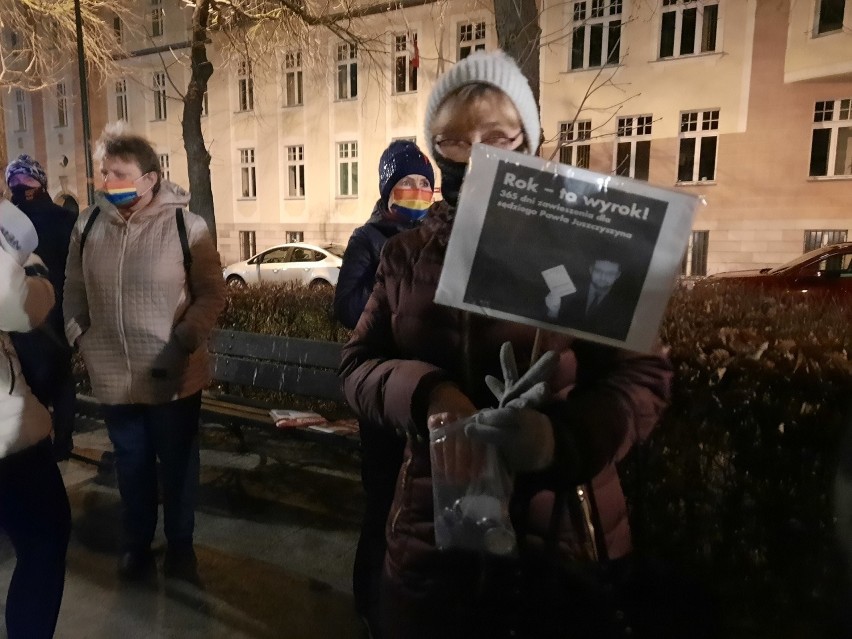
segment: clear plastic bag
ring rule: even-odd
[[[503,556],[511,555],[517,552],[515,532],[509,517],[508,506],[512,488],[511,477],[495,445],[469,438],[464,434],[465,419],[430,430],[430,447],[434,508],[435,539],[438,549],[463,549]]]

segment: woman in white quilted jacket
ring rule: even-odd
[[[123,549],[119,562],[119,577],[129,580],[150,579],[156,572],[151,548],[157,523],[158,501],[156,459],[160,461],[163,496],[164,531],[168,544],[164,564],[165,576],[197,582],[196,559],[193,548],[194,515],[199,479],[198,433],[201,392],[211,381],[206,343],[226,300],[219,256],[204,219],[187,211],[188,192],[163,179],[158,156],[147,139],[119,130],[107,131],[100,138],[95,155],[100,166],[101,184],[93,205],[81,214],[72,234],[68,257],[63,307],[68,341],[79,348],[91,380],[93,393],[104,407],[104,418],[115,452],[115,466],[122,503]]]
[[[43,265],[36,256],[30,254],[37,244],[36,231],[27,217],[7,201],[0,203],[0,527],[11,539],[17,559],[6,600],[6,626],[8,639],[47,639],[53,636],[64,588],[66,554],[70,532],[70,509],[61,474],[53,458],[50,436],[51,419],[47,409],[36,400],[23,377],[18,359],[7,332],[27,332],[43,322],[54,303],[54,291],[47,278]]]

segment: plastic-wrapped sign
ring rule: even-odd
[[[600,174],[522,154],[475,144],[469,171],[464,183],[435,301],[441,304],[546,329],[572,333],[589,339],[642,352],[651,350],[682,263],[699,198],[632,179]]]

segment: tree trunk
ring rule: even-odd
[[[182,125],[183,138],[188,164],[188,179],[191,196],[190,210],[199,215],[205,220],[215,244],[217,237],[210,169],[211,158],[206,146],[201,126],[204,97],[213,68],[207,56],[206,44],[210,6],[210,0],[198,0],[193,13],[191,47],[191,75],[184,98]]]
[[[494,8],[499,46],[517,62],[529,82],[537,104],[540,96],[540,76],[539,53],[541,30],[539,23],[539,12],[536,0],[494,0]]]

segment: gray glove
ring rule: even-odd
[[[552,463],[554,454],[554,440],[553,427],[549,418],[539,411],[529,408],[507,407],[480,411],[465,427],[465,434],[469,437],[497,445],[507,464],[516,472],[530,472],[544,469]]]
[[[552,463],[554,451],[553,427],[549,418],[533,408],[541,407],[550,397],[549,381],[556,369],[558,358],[556,351],[549,351],[536,361],[520,379],[511,342],[506,342],[501,347],[500,358],[504,381],[488,375],[485,380],[489,388],[498,400],[500,408],[482,410],[465,426],[465,435],[497,445],[509,466],[517,472],[529,472],[545,468]]]
[[[519,379],[516,361],[511,342],[505,342],[501,347],[500,358],[504,381],[490,375],[486,376],[485,382],[498,401],[498,406],[502,408],[511,406],[516,408],[541,406],[549,395],[548,382],[554,373],[558,363],[558,354],[554,351],[548,351],[532,365],[526,373]]]

